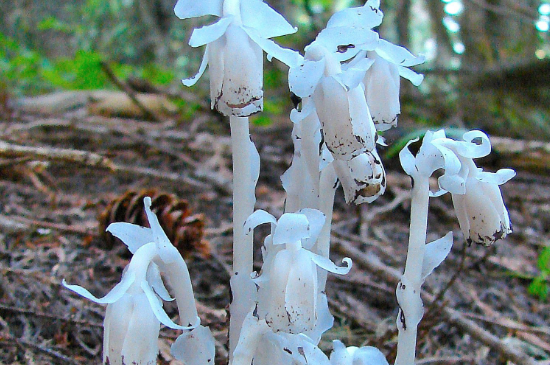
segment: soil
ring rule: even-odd
[[[103,296],[117,283],[128,260],[125,246],[120,243],[107,250],[98,227],[98,216],[110,202],[128,191],[154,188],[188,201],[193,212],[205,215],[205,237],[210,243],[213,254],[207,259],[198,252],[190,254],[187,259],[203,323],[210,325],[217,340],[217,363],[227,362],[226,338],[227,328],[228,281],[231,255],[231,165],[228,123],[206,111],[195,114],[192,120],[183,123],[167,122],[158,123],[128,119],[91,116],[79,110],[49,116],[14,113],[0,122],[1,141],[15,145],[37,147],[44,153],[39,159],[35,153],[12,155],[0,153],[0,336],[0,362],[7,364],[71,364],[100,363],[102,354],[102,322],[105,308],[76,295],[61,285],[62,280],[85,287],[97,296]],[[453,230],[455,246],[448,258],[425,283],[426,292],[436,295],[444,291],[435,304],[428,305],[419,333],[417,364],[507,364],[507,355],[449,321],[441,307],[451,307],[479,327],[498,337],[500,342],[546,364],[550,363],[550,304],[527,292],[532,278],[538,275],[537,258],[550,241],[550,178],[519,170],[517,176],[501,188],[514,226],[514,233],[491,247],[467,246],[459,229],[449,196],[431,199],[428,240],[432,241]],[[334,215],[333,241],[336,249],[331,258],[338,263],[350,246],[371,257],[377,257],[386,268],[402,271],[404,267],[410,207],[410,179],[402,173],[395,158],[386,160],[388,186],[386,194],[370,205],[350,206],[345,204],[341,190],[337,192]],[[395,284],[366,265],[356,263],[349,276],[329,276],[327,291],[336,326],[324,335],[320,347],[329,353],[333,339],[340,339],[347,345],[374,345],[393,361],[396,345],[396,315]],[[257,209],[264,209],[277,216],[283,212],[284,195],[279,178],[291,160],[290,122],[278,121],[269,127],[253,127],[252,137],[261,155],[261,176],[257,186]],[[108,158],[122,168],[109,170],[86,159],[79,162],[69,157],[53,158],[53,148],[92,152]],[[178,335],[177,331],[161,329],[159,364],[177,363],[169,355],[169,345]],[[257,265],[259,270],[260,245],[267,231],[261,227],[256,233]],[[169,315],[176,316],[175,307],[166,305]]]

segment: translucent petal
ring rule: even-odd
[[[146,281],[141,283],[141,287],[143,291],[146,295],[152,310],[157,319],[163,324],[168,327],[174,329],[178,329],[182,330],[195,328],[196,326],[200,324],[200,320],[197,316],[197,320],[194,325],[187,327],[182,326],[178,325],[171,320],[163,309],[161,304],[158,298],[153,291],[149,285]]]
[[[452,145],[456,150],[458,154],[464,157],[471,158],[478,158],[487,156],[491,150],[491,145],[489,140],[486,134],[480,131],[473,130],[475,131],[470,131],[464,134],[463,138],[465,142],[459,141],[453,141]],[[474,139],[479,139],[481,142],[481,144],[473,143]]]
[[[327,27],[350,26],[366,28],[371,29],[381,24],[383,17],[383,13],[379,10],[378,6],[371,6],[368,1],[364,6],[361,7],[349,8],[339,11],[332,15],[327,24]]]
[[[303,65],[290,68],[288,77],[289,81],[290,91],[291,91],[298,96],[303,98],[311,96],[324,73],[325,67],[325,57],[318,61],[312,61],[306,60]]]
[[[232,365],[251,365],[259,343],[264,335],[265,334],[271,332],[271,331],[264,320],[258,320],[258,318],[253,315],[252,309],[247,315],[243,323],[241,332],[235,349],[233,353],[233,358]]]
[[[273,235],[273,243],[274,245],[297,242],[310,236],[309,225],[308,219],[304,214],[292,213],[284,213],[279,219]]]
[[[118,364],[122,364],[122,352],[124,341],[128,331],[128,327],[133,313],[134,307],[132,295],[123,295],[118,301],[108,304],[103,325],[104,327],[103,350],[103,363]]]
[[[181,334],[171,346],[171,353],[176,359],[181,361],[188,365],[214,365],[215,351],[215,340],[209,328],[203,326],[199,326],[189,331],[187,331]]]
[[[329,259],[325,257],[309,252],[308,252],[311,257],[312,261],[321,268],[325,270],[336,274],[343,275],[348,274],[352,267],[352,262],[350,258],[345,258],[341,261],[346,264],[346,267],[339,267],[335,264]]]
[[[151,286],[154,290],[157,295],[162,299],[166,301],[172,301],[175,299],[171,298],[162,280],[160,272],[158,267],[155,263],[151,263],[147,270],[147,281]]]
[[[190,38],[189,43],[190,47],[198,47],[212,42],[216,40],[222,36],[225,32],[233,20],[233,16],[227,16],[219,19],[216,23],[205,26],[194,30]]]
[[[295,333],[300,333],[313,329],[317,318],[317,300],[318,294],[317,269],[308,255],[309,251],[302,249],[295,252],[289,273],[285,293],[285,309],[289,323],[286,332]]]
[[[151,310],[145,294],[133,296],[134,309],[128,327],[128,331],[125,337],[121,354],[124,364],[155,364],[158,353],[158,340],[160,327],[160,323]]]
[[[182,81],[183,84],[188,87],[193,86],[200,78],[204,73],[206,69],[208,62],[208,49],[210,45],[207,45],[204,54],[198,71],[196,75],[190,78],[184,79]]]
[[[516,175],[515,171],[511,169],[500,169],[496,173],[482,172],[478,173],[475,177],[480,181],[492,184],[501,185],[505,183],[511,179]]]
[[[247,218],[244,224],[244,230],[245,234],[249,234],[253,229],[262,224],[267,223],[276,224],[276,218],[269,213],[263,210],[256,210]]]
[[[454,194],[464,194],[466,187],[466,183],[464,179],[458,175],[445,174],[438,179],[439,185],[441,189],[441,194],[432,196],[438,196],[443,195],[446,191]]]
[[[330,361],[331,365],[352,365],[353,359],[353,352],[350,352],[342,342],[338,340],[333,340],[333,350],[330,355]]]
[[[111,289],[108,294],[101,298],[98,298],[93,295],[87,290],[77,285],[68,285],[63,278],[62,285],[65,287],[90,300],[100,304],[104,304],[113,303],[120,299],[127,291],[134,282],[135,280],[135,275],[132,271],[127,271],[123,276],[120,282]]]
[[[442,263],[450,252],[453,244],[453,236],[451,231],[441,238],[426,245],[422,268],[422,280],[426,280],[426,277],[430,275],[432,271]]]
[[[415,176],[418,172],[416,165],[416,158],[412,154],[409,149],[409,145],[420,140],[417,138],[409,141],[404,148],[400,151],[399,156],[400,162],[404,171],[410,176]]]
[[[253,41],[261,47],[267,54],[268,59],[269,61],[273,57],[277,59],[285,64],[289,67],[296,67],[303,63],[303,57],[296,51],[286,48],[281,47],[272,40],[261,37],[255,29],[247,27],[243,27],[243,28]]]
[[[174,10],[175,14],[178,18],[183,19],[203,16],[206,15],[214,15],[220,17],[222,16],[222,12],[223,0],[203,0],[199,1],[195,0],[178,0],[175,6]]]
[[[243,25],[247,27],[254,28],[260,36],[266,39],[294,33],[297,31],[297,28],[289,24],[284,17],[264,2],[260,0],[241,0],[241,13]]]
[[[423,74],[419,74],[408,68],[402,66],[398,66],[399,75],[407,79],[415,86],[419,86],[422,82],[424,78]]]
[[[415,56],[405,48],[401,46],[395,45],[385,40],[380,39],[377,46],[376,50],[377,54],[389,61],[398,65],[406,67],[414,66],[425,62],[425,56]]]
[[[123,243],[127,245],[129,250],[133,254],[143,245],[154,241],[154,237],[150,228],[144,227],[129,223],[123,222],[115,222],[117,223],[112,223],[107,227],[106,231],[111,233],[114,236],[120,239]]]
[[[356,350],[353,355],[353,365],[388,365],[388,361],[380,350],[374,347],[370,346],[365,346]]]
[[[322,29],[315,41],[323,45],[328,51],[332,53],[341,61],[349,59],[356,55],[360,51],[374,49],[377,47],[379,38],[377,33],[371,30],[363,28],[359,28],[348,26],[339,26]]]
[[[315,328],[313,330],[304,332],[304,334],[310,338],[314,344],[318,344],[323,334],[324,333],[333,327],[334,322],[334,318],[331,314],[329,310],[327,296],[323,292],[318,292],[317,305],[317,320],[315,324]]]
[[[177,250],[171,243],[161,226],[157,216],[151,210],[151,197],[144,197],[144,206],[145,210],[151,230],[159,249],[159,254],[162,260],[167,263],[171,262],[175,259],[174,257],[179,254]]]
[[[303,247],[307,249],[311,248],[316,241],[324,225],[326,217],[322,212],[316,209],[305,208],[297,212],[297,213],[305,215],[308,221],[309,225],[309,237],[304,241]]]
[[[374,60],[370,59],[364,58],[340,74],[333,76],[338,79],[341,84],[346,87],[346,89],[350,90],[358,87],[365,77],[367,71],[374,62]]]

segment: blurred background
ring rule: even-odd
[[[429,61],[415,69],[426,74],[425,81],[418,90],[404,80],[402,90],[403,106],[401,122],[403,126],[454,126],[460,128],[481,128],[490,134],[510,137],[548,140],[550,133],[548,126],[550,91],[550,46],[548,40],[550,4],[543,0],[385,0],[380,4],[385,16],[380,32],[382,37],[426,56]],[[204,79],[193,89],[184,90],[179,80],[195,73],[203,53],[203,49],[193,49],[186,44],[193,27],[212,22],[208,17],[183,21],[173,15],[174,0],[20,0],[0,2],[0,92],[4,101],[62,90],[117,89],[102,68],[100,61],[107,63],[117,77],[131,85],[145,85],[175,94],[192,91],[195,97],[184,94],[172,101],[179,109],[180,123],[200,106],[196,101],[208,99],[208,83]],[[297,34],[276,40],[285,46],[302,50],[324,26],[332,13],[345,7],[361,5],[358,1],[302,0],[269,0],[270,4],[300,29]],[[254,119],[256,124],[269,125],[286,116],[290,105],[286,80],[286,67],[275,61],[266,65],[266,112]]]

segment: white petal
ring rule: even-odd
[[[159,300],[149,285],[146,281],[141,283],[141,287],[143,291],[146,295],[152,310],[157,319],[163,324],[168,327],[174,329],[178,329],[182,330],[195,328],[196,326],[200,324],[200,320],[197,316],[197,320],[194,325],[187,327],[182,326],[178,325],[171,320],[163,309],[161,304]]]
[[[104,327],[103,350],[103,363],[120,364],[122,363],[122,351],[124,343],[124,340],[128,332],[128,327],[131,320],[134,308],[133,297],[132,295],[124,295],[116,302],[108,304],[103,325]]]
[[[369,29],[346,26],[336,26],[338,27],[325,28],[320,32],[315,41],[323,45],[328,51],[332,53],[341,61],[349,59],[357,54],[360,50],[371,50],[377,47],[379,38],[377,33]]]
[[[194,85],[200,78],[203,75],[208,63],[208,47],[211,45],[207,45],[204,54],[198,71],[196,75],[190,78],[185,79],[181,80],[184,85],[189,87]]]
[[[309,229],[309,223],[307,218],[304,214],[292,213],[285,213],[279,219],[273,235],[273,244],[277,245],[282,244],[298,242],[310,236]]]
[[[87,290],[77,285],[68,285],[63,278],[62,285],[65,287],[90,300],[100,304],[104,304],[113,303],[120,299],[127,291],[134,282],[135,278],[135,274],[132,272],[126,272],[123,276],[120,282],[111,289],[108,294],[101,298],[98,298],[93,295]]]
[[[346,264],[346,267],[339,267],[335,264],[329,259],[325,257],[309,252],[312,261],[321,268],[325,270],[336,274],[343,275],[348,274],[352,267],[352,262],[350,258],[345,258],[341,261]]]
[[[374,347],[370,346],[365,346],[356,350],[353,355],[353,365],[389,365],[387,360],[380,350]]]
[[[453,240],[452,231],[441,238],[426,245],[422,268],[422,279],[424,280],[430,275],[432,271],[442,263],[450,252],[453,244]]]
[[[317,305],[317,320],[315,324],[315,328],[313,330],[304,332],[304,334],[310,338],[314,344],[318,344],[323,334],[324,333],[333,327],[334,322],[334,318],[331,314],[329,310],[327,296],[323,292],[318,292]]]
[[[267,212],[263,210],[256,210],[247,218],[244,224],[244,230],[245,234],[251,233],[253,229],[262,224],[267,223],[276,224],[276,220],[274,216]]]
[[[349,90],[356,88],[364,79],[368,69],[375,62],[370,59],[365,58],[360,61],[354,64],[354,66],[349,68],[343,72],[334,76],[339,82]]]
[[[346,347],[342,342],[338,340],[333,340],[333,350],[330,355],[330,359],[331,365],[352,365],[353,357],[353,353],[350,353]]]
[[[486,134],[480,131],[473,130],[475,131],[470,131],[464,134],[463,138],[464,142],[459,141],[455,141],[453,145],[456,149],[458,154],[464,157],[471,158],[478,158],[487,156],[491,150],[491,145],[489,140]],[[481,144],[474,143],[473,140],[476,139],[480,139]]]
[[[212,42],[216,40],[222,36],[225,32],[233,20],[233,16],[227,16],[219,19],[216,23],[205,26],[194,30],[190,38],[189,43],[190,47],[198,47]]]
[[[492,184],[501,185],[505,183],[511,179],[516,175],[515,171],[511,169],[501,169],[496,172],[497,173],[481,172],[474,177],[480,181]]]
[[[203,326],[199,326],[189,331],[187,331],[181,334],[171,346],[171,353],[176,359],[181,361],[188,365],[214,365],[215,349],[215,340],[209,328]]]
[[[151,230],[158,248],[158,253],[162,260],[166,263],[172,262],[180,255],[176,248],[172,244],[164,231],[161,226],[157,216],[151,210],[151,197],[144,197],[144,206],[145,210]]]
[[[349,8],[339,11],[332,15],[327,24],[327,27],[348,26],[362,27],[370,29],[380,25],[383,18],[383,14],[378,7],[372,6],[368,3],[361,7]]]
[[[203,16],[206,15],[213,15],[221,17],[222,13],[223,0],[203,0],[199,1],[195,0],[178,0],[175,6],[174,10],[175,14],[178,18],[183,19]]]
[[[160,323],[151,310],[149,304],[145,295],[133,295],[134,309],[128,327],[128,331],[125,337],[121,354],[123,362],[123,364],[155,364],[157,359],[158,351],[158,340],[160,328]],[[116,362],[111,361],[111,364]]]
[[[400,162],[404,171],[410,176],[413,176],[418,173],[418,169],[416,165],[416,158],[412,154],[409,149],[409,145],[419,140],[419,137],[409,141],[404,148],[400,151],[399,156]]]
[[[425,62],[425,56],[415,56],[403,47],[395,45],[385,40],[380,39],[378,45],[376,49],[377,54],[389,61],[398,65],[406,67],[414,66]]]
[[[303,65],[290,68],[288,77],[289,81],[290,91],[291,91],[298,96],[303,98],[311,96],[324,73],[325,65],[325,58],[320,59],[322,60],[314,61],[306,60]]]
[[[150,228],[144,227],[129,223],[123,222],[115,222],[117,223],[112,223],[107,227],[106,231],[111,233],[114,236],[120,239],[123,243],[127,245],[129,250],[133,254],[143,245],[154,241],[154,237]]]
[[[324,225],[326,217],[322,212],[316,209],[304,208],[297,212],[306,216],[309,224],[309,237],[305,241],[303,245],[304,248],[309,249],[316,241]]]
[[[247,27],[254,28],[260,36],[266,39],[294,33],[297,31],[297,28],[289,24],[284,17],[273,9],[267,4],[260,0],[241,0],[241,13],[243,25]]]
[[[171,298],[162,280],[160,272],[158,267],[155,263],[151,263],[147,270],[147,281],[151,286],[154,290],[157,295],[162,299],[166,301],[172,301],[175,299]]]
[[[398,66],[399,75],[407,79],[415,86],[419,86],[422,82],[424,78],[423,74],[419,74],[408,68],[402,66]]]
[[[281,47],[272,40],[263,38],[255,29],[247,27],[243,27],[243,28],[253,41],[261,47],[267,54],[268,60],[274,57],[285,64],[289,67],[296,67],[303,63],[303,57],[296,51],[286,48]]]
[[[303,120],[311,114],[315,114],[315,118],[317,118],[318,119],[315,112],[315,105],[311,98],[307,97],[309,98],[304,98],[302,101],[302,108],[299,112],[297,109],[293,109],[290,114],[290,118],[293,123],[298,123]]]
[[[317,275],[317,269],[308,255],[309,251],[302,249],[293,255],[293,261],[289,272],[285,295],[285,310],[287,314],[289,325],[285,332],[296,333],[313,330],[316,320],[318,288]]]

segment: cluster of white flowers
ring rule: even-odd
[[[318,347],[322,334],[333,326],[334,319],[330,313],[325,289],[327,273],[346,274],[351,270],[351,260],[344,258],[345,266],[339,267],[330,260],[330,230],[335,191],[339,182],[343,188],[346,202],[358,204],[375,201],[386,189],[386,174],[376,147],[384,142],[378,133],[395,126],[400,113],[399,92],[401,76],[418,86],[424,78],[408,68],[424,62],[424,58],[380,38],[374,28],[381,24],[383,17],[379,0],[368,0],[364,6],[342,10],[334,14],[313,42],[305,48],[305,56],[279,46],[270,39],[297,31],[283,17],[261,0],[178,0],[174,12],[182,19],[212,15],[219,18],[216,23],[193,30],[189,43],[192,47],[207,46],[197,75],[182,82],[188,86],[194,85],[209,65],[212,108],[229,117],[231,126],[234,182],[233,222],[234,248],[233,263],[229,358],[230,365],[358,365],[389,365],[383,354],[374,347],[345,347],[341,341],[333,341],[333,353],[328,357]],[[421,285],[429,274],[446,258],[453,244],[452,233],[426,245],[428,199],[450,191],[461,228],[467,241],[490,245],[511,232],[510,221],[498,187],[516,174],[505,169],[493,174],[478,169],[472,159],[485,156],[491,151],[487,135],[477,131],[466,133],[463,141],[453,141],[439,131],[427,133],[415,157],[406,146],[399,154],[403,168],[414,180],[408,257],[404,273],[396,292],[400,309],[397,321],[399,332],[396,365],[414,364],[417,327],[423,315]],[[158,351],[157,340],[161,324],[184,331],[172,346],[172,354],[187,365],[212,365],[214,357],[214,340],[208,328],[200,325],[186,264],[170,242],[150,208],[151,201],[146,197],[145,208],[151,229],[126,223],[114,223],[107,229],[127,245],[133,256],[120,281],[105,297],[99,299],[79,286],[64,284],[71,290],[98,303],[108,304],[104,325],[104,364],[155,364]],[[289,66],[289,88],[301,101],[292,112],[294,153],[292,164],[281,178],[287,197],[284,214],[278,218],[263,210],[254,211],[254,189],[259,173],[259,156],[249,135],[248,116],[263,109],[263,51]],[[253,273],[253,229],[264,223],[271,224],[271,232],[263,241],[261,273]],[[177,304],[181,325],[174,323],[163,309],[162,302],[172,300],[162,278],[169,280]],[[439,177],[439,192],[429,192],[429,177],[440,168],[445,173]]]

